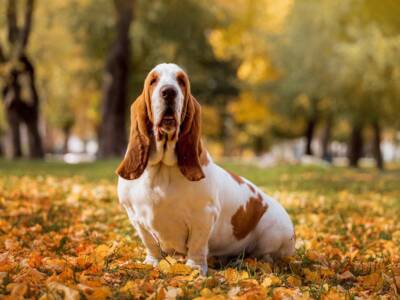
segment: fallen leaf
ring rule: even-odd
[[[265,287],[269,287],[274,285],[276,286],[281,284],[281,280],[277,276],[273,275],[268,275],[268,276],[264,278],[263,282],[260,284]]]
[[[238,282],[240,277],[239,274],[236,269],[230,268],[229,268],[224,271],[224,276],[226,280],[226,282],[230,284],[234,284]]]
[[[178,263],[171,266],[170,267],[170,271],[172,274],[179,275],[187,275],[191,274],[193,270],[188,266],[184,264]]]
[[[24,296],[28,290],[28,285],[25,283],[12,283],[8,285],[7,286],[7,290],[11,290],[10,295],[1,298],[1,299],[8,300],[15,300],[24,299]]]
[[[61,292],[63,295],[63,299],[66,300],[79,300],[80,298],[79,292],[78,291],[60,283],[56,282],[50,282],[47,286],[49,290],[49,293],[55,293],[56,295]]]
[[[306,280],[310,282],[316,283],[320,283],[321,281],[321,277],[319,273],[315,271],[311,271],[310,269],[306,268],[304,270]]]
[[[337,278],[342,281],[347,280],[354,280],[355,278],[355,277],[350,271],[346,271],[341,274],[337,275]]]
[[[300,278],[293,276],[289,276],[287,279],[288,284],[293,287],[300,287],[302,283]]]

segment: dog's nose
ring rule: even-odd
[[[174,100],[177,95],[177,91],[175,87],[171,85],[165,85],[160,89],[160,93],[162,98],[167,101],[167,104],[171,104],[172,105]]]

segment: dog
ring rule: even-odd
[[[187,255],[187,266],[198,269],[204,276],[208,271],[207,256],[234,256],[244,252],[250,256],[266,260],[294,255],[295,243],[294,227],[288,214],[278,202],[265,194],[251,182],[220,167],[213,162],[201,139],[201,106],[191,93],[189,77],[177,64],[163,63],[151,70],[145,80],[142,93],[133,103],[130,110],[131,118],[130,136],[125,156],[116,171],[118,175],[118,197],[136,231],[144,244],[147,253],[144,263],[156,266],[164,253]]]

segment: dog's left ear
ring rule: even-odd
[[[201,106],[193,96],[189,93],[187,96],[186,107],[184,118],[180,127],[180,131],[176,147],[176,151],[179,169],[186,178],[191,181],[199,181],[205,177],[199,161],[201,152],[201,144],[200,140],[201,136]]]

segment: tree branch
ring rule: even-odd
[[[22,29],[21,40],[21,44],[22,50],[25,48],[28,42],[31,31],[32,25],[32,20],[35,1],[33,0],[26,0],[25,14],[24,17],[24,24]]]
[[[2,46],[0,43],[0,64],[4,63],[5,61],[6,63],[6,57]]]
[[[7,13],[8,36],[9,43],[10,42],[14,46],[18,39],[19,32],[17,24],[16,9],[16,4],[17,0],[8,0],[7,10],[6,15]]]

